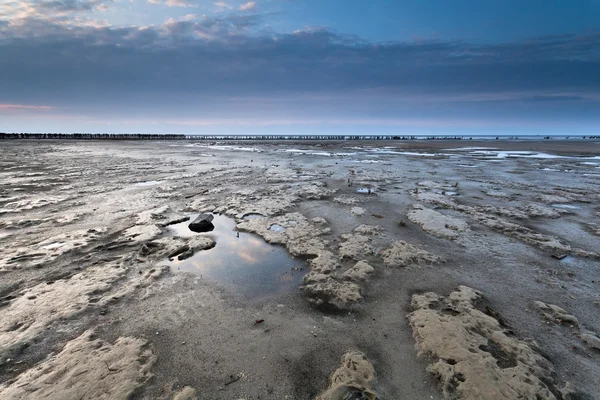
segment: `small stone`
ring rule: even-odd
[[[214,230],[214,226],[211,221],[213,221],[214,217],[212,214],[208,214],[204,213],[199,215],[193,222],[188,225],[189,229],[195,232],[208,232]]]

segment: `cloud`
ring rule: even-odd
[[[165,5],[169,7],[198,7],[198,4],[194,2],[189,2],[185,0],[147,0],[148,3],[158,5]]]
[[[239,10],[244,11],[251,11],[255,9],[256,7],[256,3],[257,2],[251,1],[244,4],[242,4],[239,8]]]
[[[0,111],[7,110],[49,110],[53,109],[53,107],[47,106],[32,105],[14,104],[0,104]]]
[[[30,32],[37,28],[46,29],[52,26],[57,26],[54,32],[65,26],[75,26],[100,27],[107,26],[109,22],[89,17],[95,13],[106,11],[115,0],[43,0],[39,1],[23,0],[10,0],[0,3],[0,36],[4,34],[9,36],[12,30],[13,38],[17,38],[20,30],[27,25]]]
[[[197,7],[197,4],[191,3],[189,3],[184,0],[168,0],[164,3],[168,6],[171,7]]]
[[[64,13],[69,12],[82,12],[91,11],[95,9],[106,9],[107,5],[106,6],[107,1],[103,0],[43,0],[35,3],[35,8],[39,10],[44,10],[52,12]]]
[[[214,2],[214,5],[220,8],[231,9],[233,9],[233,7],[227,3],[222,1],[217,1],[219,2]]]
[[[600,34],[551,36],[510,43],[478,44],[461,41],[423,40],[416,42],[371,42],[323,28],[307,28],[291,33],[277,33],[266,29],[260,14],[234,13],[230,15],[182,17],[178,20],[171,19],[161,25],[119,27],[103,26],[83,18],[76,24],[71,20],[26,17],[21,24],[0,25],[0,74],[1,100],[21,103],[84,98],[100,102],[135,94],[158,102],[167,95],[182,98],[197,96],[232,97],[313,96],[325,94],[342,99],[354,96],[402,101],[425,101],[506,102],[542,96],[581,96],[591,101],[598,101],[600,87]],[[560,103],[556,100],[540,103]]]
[[[35,18],[47,19],[54,16],[63,16],[96,11],[105,11],[109,5],[113,3],[113,0],[43,0],[39,1],[25,0],[9,0],[0,4],[0,19],[11,20],[37,17]]]

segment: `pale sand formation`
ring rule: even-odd
[[[443,238],[454,239],[458,237],[460,233],[468,230],[468,224],[462,220],[444,215],[434,210],[426,208],[418,204],[414,204],[412,209],[407,215],[409,220],[422,226],[425,231],[432,234]]]
[[[534,304],[548,321],[554,322],[560,325],[568,325],[572,328],[574,328],[574,334],[580,337],[583,342],[588,346],[595,349],[600,350],[600,336],[595,332],[586,329],[574,315],[570,314],[561,307],[539,301],[535,301]]]
[[[120,337],[112,344],[93,338],[93,333],[89,331],[67,343],[62,351],[39,364],[38,366],[23,373],[14,381],[0,386],[0,398],[8,400],[18,400],[26,398],[33,398],[53,400],[76,399],[88,400],[97,399],[123,399],[130,398],[136,389],[142,385],[152,376],[150,370],[155,361],[152,352],[146,348],[146,341],[128,337]]]
[[[420,355],[431,360],[427,369],[439,379],[445,397],[463,399],[508,399],[526,398],[561,399],[565,389],[559,387],[553,377],[554,370],[550,362],[533,349],[532,345],[518,339],[496,319],[476,308],[476,303],[483,298],[481,293],[465,286],[461,286],[445,298],[431,292],[420,295],[413,295],[411,305],[415,310],[408,316]]]
[[[25,343],[43,332],[51,325],[65,319],[69,318],[90,308],[99,308],[124,296],[130,294],[136,289],[147,286],[164,272],[165,268],[155,268],[148,270],[120,286],[113,285],[126,274],[127,268],[121,263],[108,262],[98,266],[93,266],[78,274],[74,275],[68,279],[62,279],[42,283],[25,290],[4,308],[0,322],[0,355],[21,343]]]
[[[573,247],[558,238],[536,232],[524,226],[490,214],[491,211],[489,206],[482,206],[474,207],[458,204],[453,199],[446,196],[430,192],[417,191],[412,193],[415,198],[424,202],[461,212],[466,214],[474,221],[504,234],[521,240],[526,243],[533,245],[542,249],[556,252],[573,254],[581,257],[600,258],[600,255],[596,252]],[[498,211],[494,214],[500,214]]]
[[[174,395],[173,400],[196,400],[198,399],[197,392],[194,388],[187,386],[182,389],[182,390],[178,392]]]
[[[358,261],[354,266],[342,274],[342,278],[347,280],[358,281],[367,281],[372,273],[376,270],[365,261]]]
[[[348,144],[302,144],[303,153],[288,153],[271,144],[256,145],[253,151],[195,143],[95,143],[6,142],[13,151],[0,155],[0,242],[0,399],[254,399],[334,400],[361,399],[600,399],[599,271],[600,181],[591,175],[597,165],[571,156],[556,160],[509,159],[492,161],[459,149],[446,154],[442,143],[410,143],[406,154],[370,147],[345,148]],[[235,289],[248,286],[244,270],[218,279],[208,278],[198,255],[224,253],[220,266],[227,266],[229,253],[238,251],[252,265],[273,264],[268,253],[277,250],[292,258],[291,267],[272,276],[272,293],[242,294]],[[227,247],[218,234],[178,234],[199,213],[213,213],[229,220],[240,235],[248,235],[270,249],[257,260],[232,243]],[[178,262],[187,260],[199,270],[180,270]],[[418,151],[434,152],[434,157],[419,157]],[[510,149],[518,144],[493,142]]]
[[[372,387],[375,380],[375,370],[364,354],[355,351],[351,351],[342,356],[340,367],[330,376],[328,389],[323,393],[317,396],[315,400],[332,400],[355,399],[376,400],[378,398]]]
[[[21,268],[34,268],[45,264],[51,262],[60,256],[75,249],[83,248],[97,240],[108,230],[104,227],[98,228],[79,230],[57,235],[41,241],[33,246],[28,246],[18,247],[10,251],[4,258],[0,259],[0,271]]]
[[[345,234],[341,236],[342,242],[340,243],[338,251],[342,259],[346,258],[357,261],[366,256],[374,254],[374,249],[370,242],[371,241],[369,237],[355,233],[350,234]]]
[[[111,264],[100,267],[93,267],[80,274],[75,275],[69,279],[39,284],[26,290],[3,310],[0,322],[0,348],[4,350],[9,349],[19,343],[30,339],[44,331],[47,327],[55,321],[73,316],[84,308],[90,306],[90,299],[92,295],[100,295],[110,289],[113,282],[122,277],[125,271],[119,264]],[[109,300],[101,296],[93,306],[99,305]]]
[[[400,267],[406,267],[412,265],[422,265],[440,262],[440,258],[416,246],[403,241],[396,241],[388,248],[380,252],[380,255],[385,266],[393,268]]]
[[[289,252],[295,256],[313,257],[309,262],[311,270],[304,278],[303,290],[310,295],[310,301],[317,305],[328,304],[340,309],[348,308],[362,299],[360,285],[349,281],[367,280],[368,275],[372,272],[362,264],[358,263],[352,268],[342,273],[336,273],[341,266],[338,260],[346,258],[357,260],[374,253],[374,249],[369,244],[370,238],[357,233],[342,235],[342,242],[339,247],[337,255],[331,251],[327,250],[328,242],[319,237],[329,232],[329,228],[320,228],[327,222],[321,217],[316,220],[310,221],[297,212],[273,218],[259,218],[240,222],[237,226],[239,230],[255,233],[264,238],[267,242],[285,245]],[[381,228],[361,225],[354,231],[374,236]],[[284,227],[284,232],[273,231],[268,228],[275,224]],[[260,210],[262,215],[266,215],[265,210]]]

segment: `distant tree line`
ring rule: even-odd
[[[139,133],[121,134],[99,133],[75,133],[71,134],[61,133],[0,133],[0,139],[50,139],[93,140],[213,140],[326,140],[336,141],[341,140],[454,140],[494,139],[494,136],[426,136],[370,135],[195,135],[173,134],[143,134]],[[557,138],[574,139],[600,139],[600,136],[546,136],[542,138],[548,140]],[[495,136],[496,140],[536,139],[541,137],[535,136],[527,136]]]
[[[186,135],[164,134],[120,134],[98,133],[75,133],[71,134],[59,133],[0,133],[0,139],[62,139],[85,140],[179,140],[186,139]]]

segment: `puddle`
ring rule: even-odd
[[[562,259],[558,261],[562,264],[571,268],[580,268],[584,270],[591,268],[595,268],[594,261],[589,259],[586,259],[570,255],[569,255]]]
[[[444,190],[437,189],[433,189],[432,192],[443,195],[452,196],[456,196],[458,193],[456,191]]]
[[[361,188],[357,188],[356,191],[358,193],[371,194],[376,192],[376,188],[362,187]]]
[[[52,250],[57,249],[64,246],[67,243],[56,242],[40,247],[43,249],[48,250]]]
[[[306,155],[326,156],[328,157],[332,155],[331,153],[322,151],[307,150],[299,149],[282,149],[284,150],[280,150],[280,151],[291,154]]]
[[[255,213],[251,213],[243,216],[243,220],[248,220],[265,218],[267,217],[261,214]]]
[[[287,229],[286,228],[280,225],[276,224],[272,224],[269,228],[269,230],[277,232],[283,232]]]
[[[382,163],[385,161],[377,160],[349,160],[350,162],[363,163]]]
[[[444,151],[461,151],[480,150],[494,150],[497,148],[489,147],[461,147],[459,148],[450,148],[442,150]]]
[[[135,186],[141,187],[152,186],[156,185],[161,183],[161,181],[152,180],[150,181],[146,181],[135,183]]]
[[[223,285],[238,294],[248,297],[258,297],[265,295],[297,289],[307,268],[302,260],[293,258],[283,247],[266,243],[262,238],[248,233],[235,231],[236,225],[234,219],[221,215],[214,215],[213,223],[215,227],[213,231],[205,233],[194,233],[188,229],[189,221],[167,227],[174,236],[189,237],[197,235],[204,235],[213,238],[216,242],[216,246],[212,249],[196,252],[191,258],[180,261],[176,259],[170,263],[173,270],[191,272],[203,278]],[[245,217],[261,218],[261,214],[250,214]],[[281,226],[274,224],[270,229],[276,226],[284,230]],[[191,220],[195,219],[198,215],[192,215]],[[304,268],[298,272],[298,268]]]
[[[565,209],[578,209],[581,207],[568,204],[552,204],[553,207]]]
[[[254,152],[263,152],[258,149],[259,148],[251,147],[246,147],[227,145],[199,145],[196,147],[203,147],[215,150],[224,150],[235,151]]]
[[[373,149],[364,149],[368,152],[379,154],[388,155],[401,155],[412,156],[429,157],[438,155],[440,154],[432,153],[419,152],[401,151],[393,150],[389,147],[385,147],[382,149],[377,148]]]

